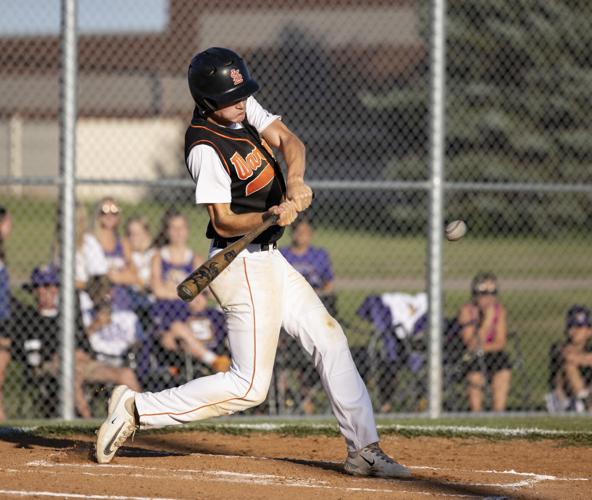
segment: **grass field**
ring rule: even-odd
[[[470,233],[463,241],[444,244],[444,308],[446,316],[454,316],[461,304],[468,299],[468,289],[471,277],[478,271],[490,270],[499,275],[503,302],[508,307],[510,329],[518,333],[524,355],[525,369],[515,373],[513,389],[523,387],[526,379],[531,388],[531,406],[541,409],[547,383],[548,353],[550,345],[562,338],[565,310],[574,303],[592,304],[592,266],[590,256],[592,236],[573,236],[554,239],[518,238],[472,238]],[[351,345],[366,345],[371,326],[355,316],[355,311],[367,295],[391,291],[418,292],[423,290],[426,276],[426,238],[379,234],[318,227],[315,244],[326,247],[332,256],[337,283],[340,316],[348,328]],[[13,234],[7,245],[9,266],[15,294],[24,297],[18,285],[26,280],[32,267],[49,260],[55,229],[55,203],[33,198],[6,197],[3,201],[15,218]],[[205,211],[185,204],[191,228],[191,245],[203,255],[207,252],[207,242],[203,235],[207,219]],[[145,202],[137,205],[123,205],[123,218],[133,214],[143,214],[150,219],[153,232],[157,227],[164,208],[161,204]],[[512,407],[524,406],[516,390],[510,399]],[[290,236],[285,236],[281,243],[288,244]]]
[[[377,418],[377,424],[382,435],[400,434],[408,437],[417,436],[436,436],[448,437],[463,436],[486,437],[494,439],[510,439],[518,437],[553,439],[564,441],[568,444],[583,444],[592,445],[592,420],[588,417],[552,416],[522,416],[505,418],[491,417],[441,418],[437,419],[421,418]],[[142,431],[147,433],[164,434],[207,430],[238,435],[247,435],[255,432],[305,436],[310,435],[338,436],[339,432],[335,419],[331,417],[312,417],[291,419],[235,416],[215,419],[209,421]],[[17,420],[0,424],[0,433],[5,429],[20,429],[44,436],[59,435],[86,434],[92,435],[102,421],[96,419],[69,422],[65,421]]]

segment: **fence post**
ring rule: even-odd
[[[75,300],[74,277],[75,243],[74,211],[75,205],[75,147],[77,67],[77,0],[61,0],[61,66],[60,89],[60,205],[59,213],[61,282],[61,330],[62,334],[61,357],[61,414],[63,419],[70,420],[74,418],[74,374]]]
[[[430,88],[430,161],[428,264],[429,328],[430,333],[429,352],[429,418],[439,418],[442,407],[442,326],[443,322],[442,307],[442,249],[443,215],[444,147],[445,73],[445,16],[446,4],[445,0],[433,0],[431,7],[431,29],[430,64],[431,77]]]
[[[10,116],[8,123],[8,175],[12,177],[22,178],[23,174],[23,118],[17,113],[15,113]],[[14,195],[18,196],[22,195],[23,187],[22,185],[12,185],[10,190]]]

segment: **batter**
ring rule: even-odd
[[[342,327],[331,317],[310,285],[283,257],[276,245],[284,230],[312,201],[312,190],[304,183],[305,149],[301,141],[284,125],[279,116],[268,113],[252,96],[259,88],[240,56],[228,49],[212,48],[198,54],[192,60],[188,71],[189,88],[196,104],[194,115],[186,134],[185,154],[187,167],[196,184],[196,203],[206,205],[210,218],[206,234],[211,241],[210,256],[219,251],[273,215],[279,215],[279,223],[265,231],[214,280],[210,288],[225,313],[232,363],[229,371],[197,379],[179,387],[155,393],[137,393],[124,386],[115,387],[109,403],[109,414],[98,433],[96,456],[99,463],[109,463],[116,451],[136,429],[180,424],[234,413],[260,404],[265,400],[270,384],[280,328],[299,341],[305,351],[311,356],[320,376],[348,449],[344,470],[350,474],[401,478],[410,476],[409,470],[383,453],[378,444],[378,436],[368,392],[355,366]],[[269,146],[279,149],[287,165],[287,176],[285,180]]]

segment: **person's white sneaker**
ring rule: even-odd
[[[344,470],[351,475],[360,476],[373,476],[385,478],[397,478],[402,479],[411,477],[410,470],[398,463],[384,453],[377,443],[373,443],[356,452],[349,453],[344,465]]]
[[[136,393],[123,384],[115,387],[109,400],[108,409],[108,416],[99,429],[96,446],[96,456],[97,462],[102,464],[110,462],[114,456],[118,448],[122,446],[129,436],[134,433],[137,425],[134,415],[134,397]]]

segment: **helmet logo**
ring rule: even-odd
[[[243,77],[239,70],[237,69],[233,69],[230,71],[230,75],[232,79],[234,85],[238,85],[244,82]]]

